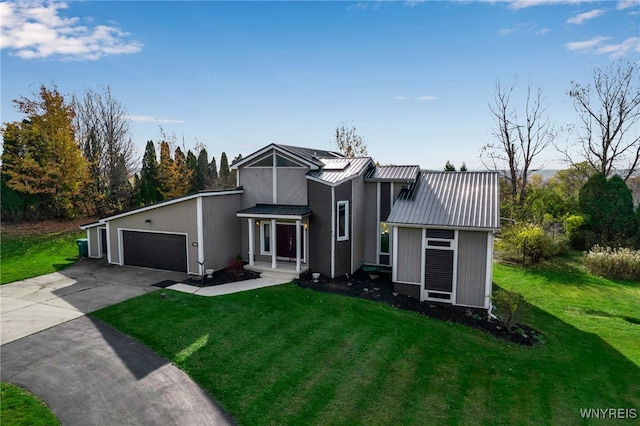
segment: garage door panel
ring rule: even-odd
[[[134,231],[123,231],[123,240],[124,264],[128,265],[145,267],[183,272],[187,272],[187,260],[186,235],[159,233],[154,233]]]

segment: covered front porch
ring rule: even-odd
[[[309,269],[308,263],[309,243],[308,234],[310,210],[309,206],[297,206],[257,204],[256,206],[238,211],[236,216],[247,219],[248,239],[248,265],[244,265],[246,269],[271,275],[279,274],[297,278]]]

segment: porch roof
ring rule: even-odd
[[[237,212],[237,217],[256,218],[270,218],[299,219],[311,215],[311,210],[309,206],[301,205],[288,205],[266,204],[256,204],[255,206],[241,210]]]

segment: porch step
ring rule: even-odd
[[[261,278],[269,278],[273,279],[282,280],[283,283],[291,281],[295,279],[300,277],[298,275],[287,272],[260,271],[260,274]]]

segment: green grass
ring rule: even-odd
[[[0,275],[0,284],[16,281],[62,270],[78,261],[78,250],[75,240],[87,236],[85,231],[72,231],[24,237],[9,237],[5,235],[1,235],[1,249],[0,260],[1,264]]]
[[[0,391],[1,395],[0,402],[0,418],[3,426],[17,425],[44,426],[59,425],[60,423],[54,414],[48,408],[44,402],[29,392],[17,386],[7,383],[2,382],[0,385]]]
[[[140,340],[180,367],[213,396],[241,424],[323,424],[584,424],[579,412],[581,408],[640,408],[640,371],[637,362],[592,331],[585,331],[549,311],[545,304],[551,302],[554,294],[534,300],[527,294],[527,320],[545,334],[543,346],[528,348],[506,343],[472,329],[424,317],[373,302],[301,289],[290,284],[220,297],[208,298],[165,290],[168,299],[162,300],[157,291],[99,311],[95,315]],[[496,275],[498,282],[524,280],[518,286],[536,285],[538,274],[498,265]],[[603,283],[615,286],[612,293],[626,285]],[[597,278],[592,285],[598,287]]]
[[[521,294],[528,303],[572,326],[586,333],[594,334],[617,350],[640,368],[640,282],[606,279],[590,275],[582,266],[578,257],[553,260],[543,265],[524,269],[517,267],[496,264],[494,268],[494,281],[503,288],[516,291]],[[525,322],[536,322],[536,318],[526,314]],[[557,332],[553,328],[546,332]]]

